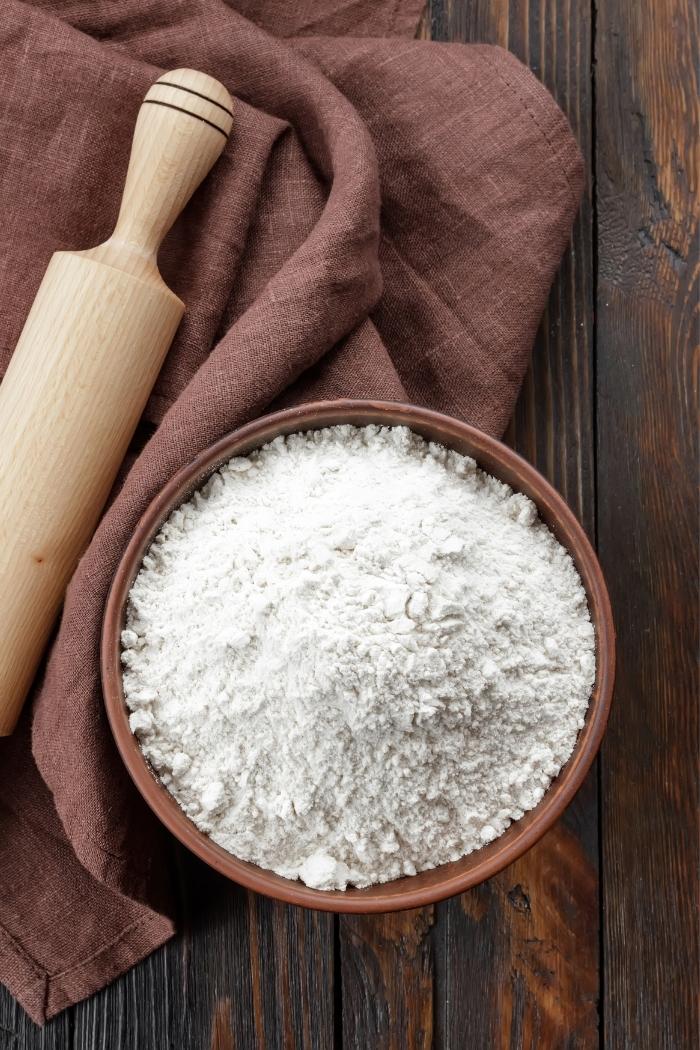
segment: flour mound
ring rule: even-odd
[[[322,890],[369,886],[455,860],[494,839],[536,804],[571,754],[585,715],[595,675],[594,634],[581,581],[568,554],[539,520],[533,503],[476,467],[474,461],[422,439],[405,428],[339,426],[278,439],[247,457],[232,459],[165,522],[146,556],[130,593],[121,661],[131,726],[151,766],[188,816],[217,843],[240,858]]]

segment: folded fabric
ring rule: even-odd
[[[421,0],[311,0],[291,5],[283,0],[180,0],[175,10],[167,0],[35,0],[5,0],[0,17],[0,186],[0,370],[6,367],[50,255],[57,249],[88,247],[107,237],[115,221],[137,109],[149,85],[165,69],[188,66],[213,74],[236,96],[234,130],[222,157],[164,243],[160,258],[163,276],[189,308],[145,413],[155,432],[122,476],[109,507],[70,584],[57,636],[16,735],[0,742],[0,978],[39,1023],[96,990],[160,945],[173,931],[164,857],[167,843],[121,767],[106,722],[100,690],[98,657],[101,617],[112,574],[141,512],[171,474],[214,440],[268,409],[306,400],[342,396],[411,400],[448,412],[499,436],[508,422],[551,282],[567,242],[581,192],[582,164],[567,122],[545,89],[515,58],[498,48],[415,42]]]

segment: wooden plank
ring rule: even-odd
[[[696,998],[698,986],[697,835],[698,778],[697,581],[697,458],[692,350],[698,334],[698,103],[697,6],[690,0],[658,0],[652,5],[630,0],[599,0],[596,49],[597,201],[599,226],[598,355],[598,525],[600,552],[609,583],[618,632],[618,670],[616,696],[602,758],[603,948],[606,965],[605,1046],[674,1049],[700,1045]]]
[[[432,952],[429,937],[434,911],[431,907],[398,913],[374,916],[344,916],[340,922],[340,937],[342,976],[342,1050],[370,1050],[375,1047],[388,1050],[428,1050],[433,1044],[433,975]]]
[[[436,1046],[593,1047],[598,1045],[599,964],[597,782],[595,769],[562,821],[525,857],[487,884],[439,907],[433,935],[437,984]],[[568,116],[586,159],[589,183],[568,254],[554,288],[507,440],[555,483],[593,537],[595,521],[593,414],[593,269],[591,183],[591,23],[589,9],[560,0],[513,4],[505,0],[454,1],[433,6],[433,30],[444,39],[497,42],[517,54],[546,84]]]
[[[258,987],[263,1008],[261,1013],[255,996],[253,1012],[258,1035],[257,1046],[278,1047],[288,1050],[326,1050],[334,1044],[334,916],[301,908],[289,907],[248,892],[247,897],[251,947],[250,962],[253,983]],[[252,948],[254,943],[258,944],[257,957]]]
[[[97,1050],[107,1046],[125,1050],[170,1050],[203,1050],[208,1046],[215,1050],[325,1050],[333,1045],[334,1015],[333,992],[334,916],[288,907],[248,893],[209,870],[194,857],[177,847],[181,904],[178,937],[100,993],[72,1010],[73,1050]]]

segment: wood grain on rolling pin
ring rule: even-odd
[[[11,733],[49,637],[70,576],[91,537],[119,467],[184,311],[184,304],[163,284],[155,258],[162,238],[223,149],[232,122],[229,92],[208,76],[188,69],[167,72],[149,91],[139,113],[121,208],[113,236],[104,244],[84,252],[58,252],[52,258],[0,389],[0,735]]]

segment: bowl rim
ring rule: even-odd
[[[409,403],[375,400],[342,399],[312,402],[267,414],[219,438],[174,474],[157,493],[138,520],[115,572],[105,606],[101,637],[100,662],[105,709],[116,746],[133,783],[155,815],[181,843],[216,871],[248,888],[287,903],[327,911],[358,914],[393,911],[426,906],[463,892],[495,875],[530,849],[557,821],[582,784],[599,749],[605,731],[612,699],[615,668],[615,633],[608,591],[598,559],[583,529],[563,498],[534,467],[503,443],[472,426],[447,415]],[[418,874],[361,889],[323,892],[234,857],[196,828],[151,769],[130,729],[121,680],[120,639],[127,597],[146,550],[165,519],[222,464],[235,455],[244,455],[281,435],[340,424],[404,426],[452,448],[451,441],[470,447],[470,454],[482,468],[500,478],[494,463],[507,473],[506,483],[533,499],[543,520],[571,554],[584,586],[596,635],[596,678],[584,726],[580,731],[572,754],[537,806],[515,821],[495,841],[455,861]]]

